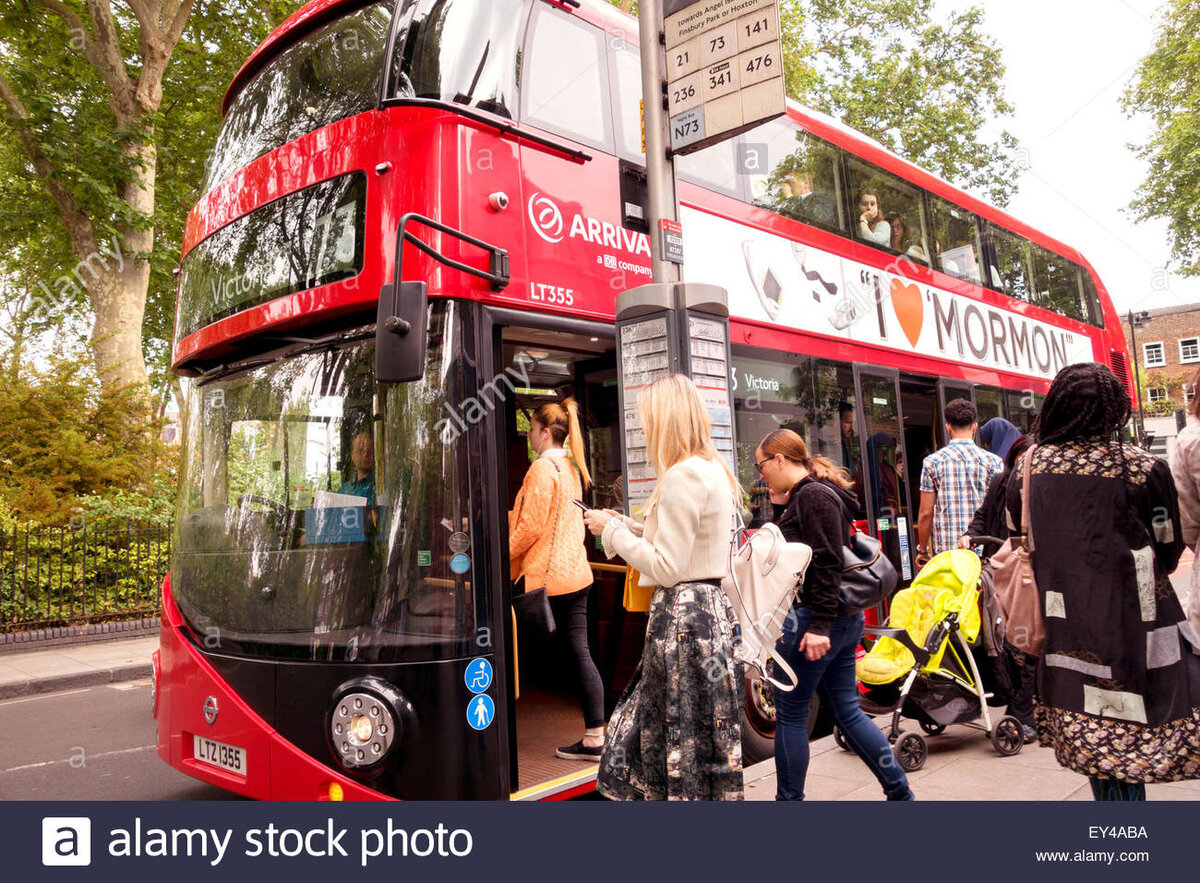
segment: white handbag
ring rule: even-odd
[[[736,651],[737,658],[758,669],[763,678],[780,690],[789,691],[796,687],[798,679],[793,669],[775,650],[775,644],[781,636],[812,557],[812,549],[807,544],[786,541],[776,525],[769,523],[753,531],[741,542],[745,528],[735,508],[735,527],[730,546],[729,575],[721,582],[741,625],[742,641]],[[768,673],[768,660],[774,660],[778,672],[787,677],[790,683],[781,683]]]

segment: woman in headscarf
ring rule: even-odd
[[[1021,431],[1014,425],[1003,418],[997,417],[987,421],[979,430],[982,446],[1002,459],[1006,459],[1008,453],[1014,443],[1021,436]]]

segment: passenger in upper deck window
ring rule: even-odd
[[[796,170],[787,174],[780,186],[780,198],[778,209],[781,213],[799,220],[811,221],[826,226],[836,225],[837,221],[837,213],[834,199],[826,193],[814,192],[813,176],[805,170]]]
[[[858,228],[858,236],[863,239],[878,245],[889,246],[893,235],[892,225],[888,223],[883,214],[878,191],[871,189],[862,191],[859,201],[860,218]]]

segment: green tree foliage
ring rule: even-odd
[[[44,370],[28,369],[0,384],[0,496],[9,511],[22,520],[60,524],[81,513],[124,518],[160,517],[169,510],[171,460],[154,433],[145,432],[141,399],[133,388],[102,392],[91,373],[80,368],[78,359],[57,358]]]
[[[1155,131],[1145,143],[1133,146],[1135,153],[1149,165],[1149,171],[1131,207],[1137,220],[1164,219],[1168,222],[1173,258],[1180,263],[1180,272],[1185,275],[1200,275],[1200,92],[1200,0],[1172,0],[1165,8],[1155,48],[1144,58],[1123,100],[1126,113],[1149,115]]]
[[[0,274],[8,294],[33,292],[52,317],[89,310],[95,317],[91,346],[100,378],[110,387],[146,381],[145,353],[154,369],[165,368],[173,321],[174,278],[186,214],[197,198],[204,165],[220,124],[220,101],[233,74],[268,32],[301,3],[297,0],[10,0],[0,8]]]
[[[938,12],[933,0],[781,0],[787,94],[802,104],[839,119],[911,161],[1004,206],[1015,191],[1020,160],[1016,138],[1003,127],[1002,119],[1013,112],[1003,89],[1004,66],[1000,48],[982,29],[983,10],[974,7],[958,13]],[[630,0],[610,0],[629,12]]]
[[[836,0],[786,0],[783,24],[788,89],[800,102],[835,117],[883,143],[887,148],[963,187],[984,194],[998,205],[1006,205],[1015,190],[1019,158],[1017,140],[998,122],[1014,111],[1004,96],[1002,52],[982,28],[983,11],[977,7],[950,14],[936,12],[933,0],[890,0],[867,3]]]

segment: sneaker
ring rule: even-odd
[[[599,762],[603,751],[603,746],[591,747],[584,746],[582,739],[572,745],[565,747],[558,747],[555,753],[557,757],[570,760],[593,761]]]
[[[1028,725],[1022,725],[1022,729],[1024,738],[1024,743],[1029,744],[1037,740],[1038,736],[1038,732],[1035,728]]]

